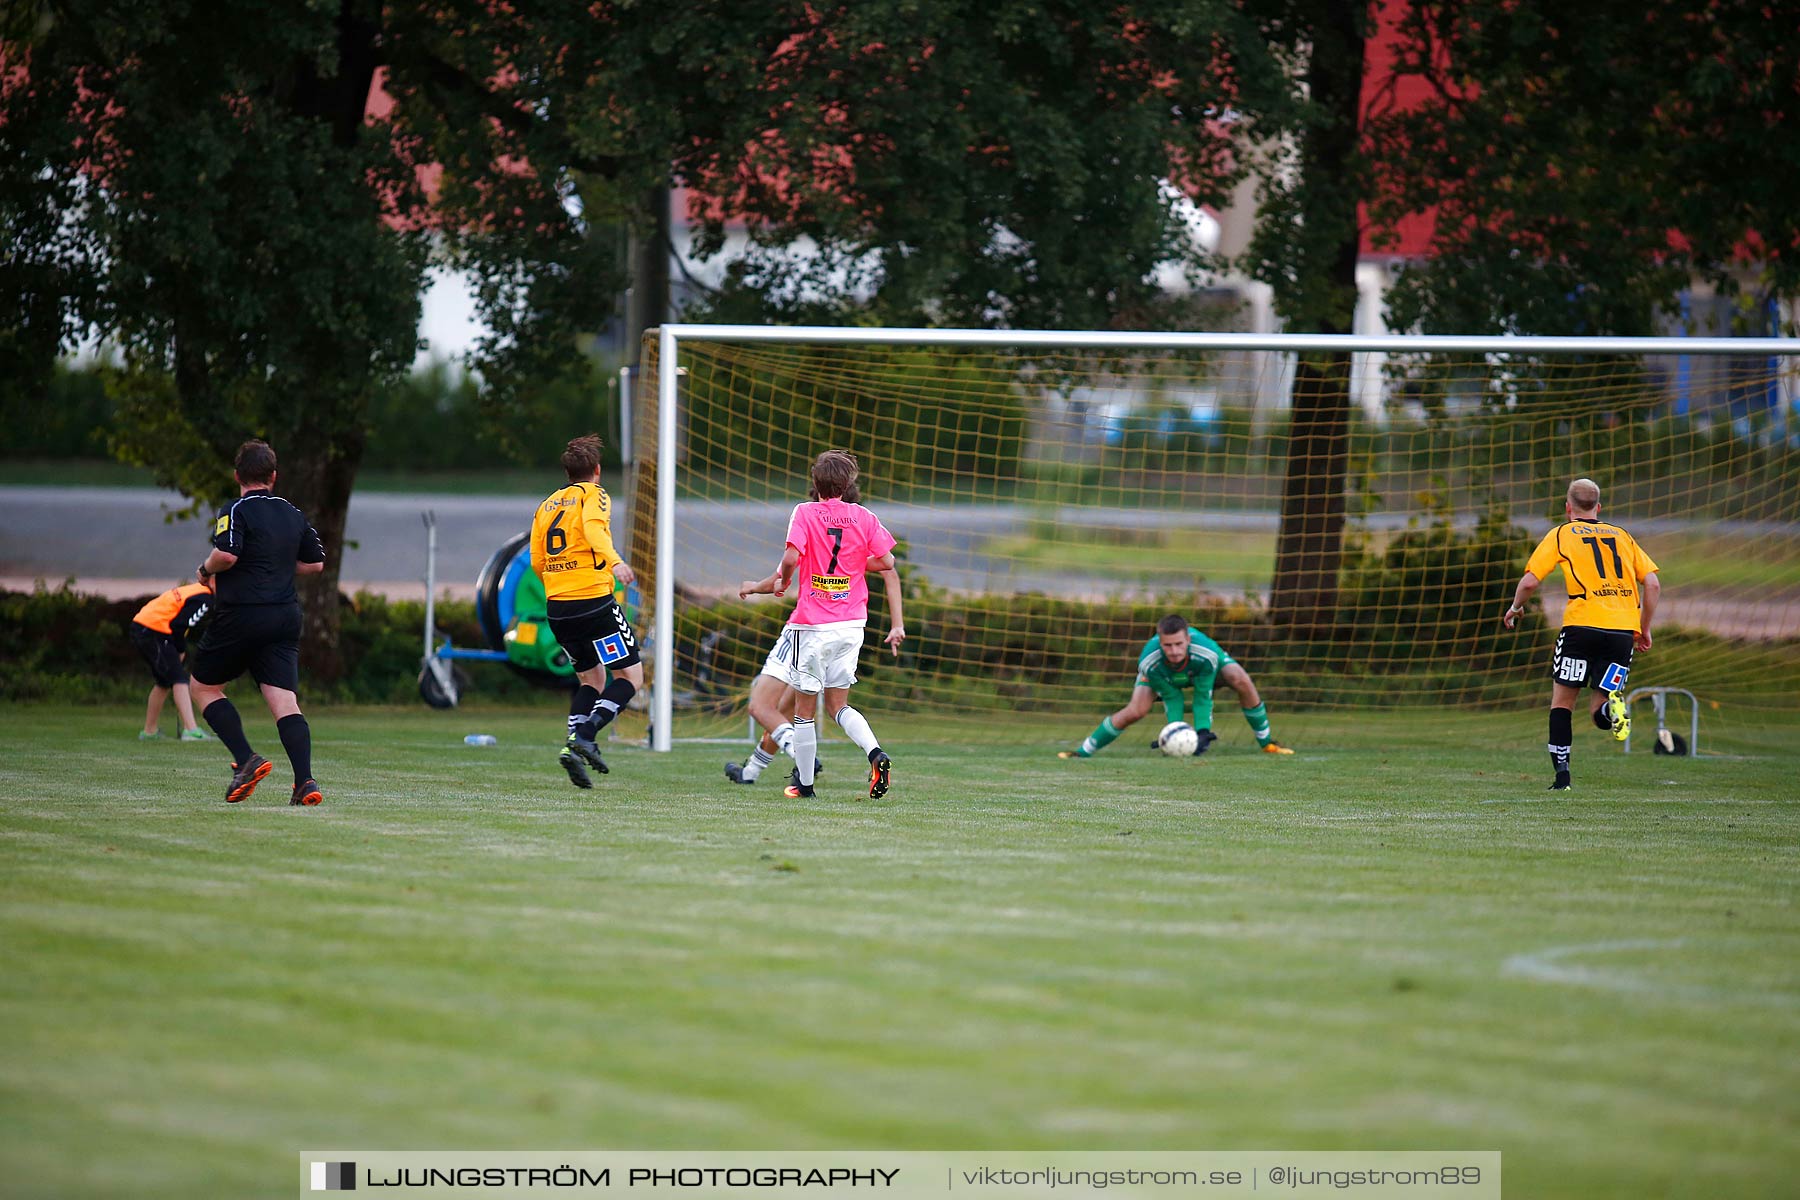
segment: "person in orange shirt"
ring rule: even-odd
[[[128,631],[132,642],[149,666],[153,681],[140,740],[160,739],[159,720],[166,700],[172,695],[182,727],[179,741],[208,741],[208,735],[198,727],[192,705],[185,666],[186,637],[209,612],[213,597],[211,580],[178,586],[150,600],[134,615]]]
[[[1547,533],[1531,556],[1501,623],[1512,630],[1528,599],[1550,572],[1561,566],[1569,598],[1553,655],[1548,749],[1555,773],[1550,791],[1565,791],[1571,788],[1572,709],[1583,685],[1595,689],[1589,708],[1595,724],[1622,742],[1629,736],[1630,724],[1624,693],[1634,651],[1647,652],[1652,646],[1651,626],[1661,589],[1657,565],[1624,529],[1599,519],[1600,489],[1592,479],[1581,478],[1569,484],[1564,508],[1568,521]]]

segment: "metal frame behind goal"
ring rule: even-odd
[[[1690,716],[1690,732],[1688,738],[1687,755],[1698,756],[1698,703],[1693,693],[1685,689],[1673,687],[1657,686],[1637,688],[1628,693],[1625,699],[1628,718],[1634,704],[1641,698],[1648,697],[1652,700],[1658,735],[1667,729],[1667,704],[1670,696],[1686,697]],[[1632,739],[1629,735],[1624,742],[1624,753],[1631,753]]]

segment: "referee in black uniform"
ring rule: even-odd
[[[309,726],[298,705],[298,648],[303,616],[294,584],[295,575],[321,572],[325,555],[319,535],[299,509],[271,492],[277,476],[275,451],[263,441],[251,440],[239,447],[233,468],[242,494],[214,520],[211,551],[196,573],[202,581],[216,576],[214,616],[190,663],[191,689],[205,720],[235,757],[226,802],[242,802],[272,769],[271,762],[251,749],[240,715],[224,694],[224,686],[248,670],[260,687],[295,773],[291,805],[318,805],[323,795],[311,772]]]

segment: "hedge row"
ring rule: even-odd
[[[150,596],[113,601],[72,591],[66,586],[29,592],[0,592],[0,700],[42,700],[96,702],[141,699],[149,686],[149,673],[126,635],[131,618]],[[364,593],[343,600],[341,646],[348,673],[339,682],[326,687],[302,678],[302,694],[308,702],[416,703],[424,611],[423,602],[391,602],[378,595]],[[476,694],[497,699],[542,697],[542,691],[499,664],[470,663],[465,666]],[[473,603],[440,601],[435,612],[436,625],[460,646],[481,645]]]
[[[1012,709],[1058,697],[1077,706],[1119,692],[1132,655],[1167,611],[1183,611],[1253,669],[1260,684],[1290,707],[1433,702],[1482,705],[1511,699],[1539,682],[1519,672],[1520,658],[1542,657],[1545,638],[1513,635],[1490,653],[1415,654],[1407,670],[1384,670],[1371,657],[1374,638],[1387,636],[1373,623],[1351,641],[1299,647],[1278,640],[1260,614],[1240,605],[1144,600],[1099,605],[1033,595],[967,599],[915,589],[906,609],[910,638],[898,663],[879,645],[886,626],[878,617],[870,629],[860,677],[889,709]],[[125,633],[131,617],[148,597],[111,601],[65,589],[0,593],[0,701],[122,702],[142,699],[149,675]],[[363,594],[346,601],[341,621],[345,677],[330,686],[302,678],[306,702],[416,703],[423,605]],[[679,690],[720,709],[735,707],[781,628],[787,606],[730,601],[682,606],[675,628]],[[471,697],[533,703],[545,693],[498,664],[465,664]],[[436,620],[458,645],[480,645],[472,604],[440,602]]]
[[[1550,637],[1541,614],[1528,614],[1517,632],[1504,632],[1493,617],[1509,590],[1514,568],[1480,548],[1429,529],[1395,539],[1378,562],[1364,561],[1347,571],[1339,639],[1303,645],[1284,638],[1253,607],[1191,598],[1085,603],[1037,595],[957,597],[908,581],[906,649],[896,662],[879,643],[886,626],[879,613],[868,631],[858,687],[869,705],[887,710],[1062,712],[1122,702],[1133,655],[1162,615],[1182,611],[1250,668],[1260,687],[1283,711],[1423,705],[1478,707],[1542,703]],[[120,702],[142,700],[149,676],[126,637],[127,622],[147,597],[113,602],[64,589],[0,593],[0,701]],[[1791,681],[1800,676],[1800,639],[1742,643],[1692,630],[1658,628],[1655,651],[1634,670],[1633,684],[1662,682],[1691,688],[1707,699],[1784,713],[1795,710]],[[680,605],[676,623],[677,694],[718,711],[735,710],[788,612],[785,605],[724,600]],[[347,676],[329,687],[302,680],[307,702],[416,703],[423,605],[365,594],[344,601],[341,637]],[[499,664],[468,664],[471,697],[542,704],[545,693]],[[472,604],[449,602],[438,605],[438,624],[460,646],[480,643]]]
[[[1400,534],[1378,554],[1353,549],[1345,570],[1338,639],[1302,645],[1280,638],[1261,613],[1242,603],[1169,598],[1093,603],[1033,594],[973,598],[943,594],[912,575],[906,577],[907,622],[914,635],[898,668],[880,652],[865,655],[865,675],[889,705],[1011,706],[1052,693],[1117,690],[1122,667],[1164,614],[1179,610],[1254,669],[1264,686],[1279,686],[1287,702],[1332,706],[1390,702],[1491,703],[1512,699],[1544,642],[1531,631],[1504,632],[1492,618],[1493,599],[1507,594],[1530,547],[1528,537],[1497,512],[1465,531],[1445,520]],[[63,590],[0,594],[0,698],[97,698],[141,691],[143,672],[124,632],[142,599],[109,602]],[[787,606],[724,600],[681,605],[676,618],[677,688],[722,706],[732,704],[779,633]],[[423,605],[364,594],[345,602],[341,630],[345,678],[311,693],[324,699],[399,703],[413,697],[419,662]],[[438,608],[437,622],[459,645],[480,645],[472,604],[447,603]],[[497,695],[527,694],[528,686],[495,664],[471,679],[480,690]],[[871,651],[878,650],[881,629],[868,633]]]

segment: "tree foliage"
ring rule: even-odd
[[[1378,116],[1368,131],[1378,174],[1376,223],[1389,226],[1408,213],[1436,213],[1431,257],[1404,272],[1390,299],[1395,324],[1435,332],[1509,331],[1554,334],[1639,334],[1653,332],[1655,316],[1696,276],[1731,294],[1743,286],[1787,296],[1800,289],[1800,216],[1792,202],[1800,180],[1800,10],[1792,0],[1611,0],[1575,6],[1543,0],[1420,0],[1401,16],[1399,71],[1429,84],[1424,104]]]
[[[96,333],[122,348],[114,448],[195,497],[214,499],[230,486],[224,462],[243,436],[269,436],[283,453],[285,490],[319,519],[334,565],[317,587],[328,595],[374,393],[414,359],[419,296],[433,258],[470,271],[491,333],[476,353],[490,407],[502,412],[578,361],[576,335],[603,322],[624,279],[611,226],[638,224],[645,197],[687,187],[706,252],[723,246],[729,217],[745,221],[755,248],[711,307],[716,316],[1060,327],[1144,326],[1183,319],[1159,299],[1158,266],[1205,266],[1182,216],[1186,202],[1223,203],[1245,171],[1262,171],[1263,219],[1243,267],[1271,284],[1289,329],[1334,332],[1351,328],[1362,200],[1378,228],[1419,210],[1438,213],[1435,257],[1405,274],[1392,302],[1396,323],[1430,329],[1635,332],[1694,269],[1732,286],[1741,249],[1761,258],[1767,286],[1790,291],[1800,275],[1792,195],[1800,178],[1795,52],[1793,0],[1667,0],[1566,11],[1543,0],[1421,0],[1402,15],[1401,64],[1433,87],[1425,106],[1359,124],[1368,5],[1361,0],[1139,0],[1102,8],[1066,0],[885,0],[856,3],[505,5],[465,0],[416,7],[343,0],[231,6],[115,0],[20,0],[0,28],[0,284],[14,316],[0,329],[0,366],[9,407],[43,395],[53,356]],[[1331,612],[1341,540],[1346,363],[1319,359],[1297,373],[1295,445],[1277,590],[1302,629]],[[336,609],[314,597],[310,609],[327,643]]]
[[[456,2],[415,9],[360,0],[269,5],[138,4],[115,0],[46,0],[8,9],[0,84],[0,216],[8,240],[0,281],[16,315],[0,338],[9,407],[42,402],[50,360],[86,336],[103,337],[121,352],[113,450],[202,502],[228,494],[230,452],[245,436],[266,436],[282,454],[282,490],[313,515],[328,546],[328,571],[310,586],[307,654],[314,667],[334,671],[337,561],[373,392],[412,364],[424,274],[433,254],[472,273],[491,334],[475,356],[496,405],[580,362],[573,335],[603,321],[621,281],[604,240],[586,236],[590,215],[628,211],[628,198],[666,177],[683,111],[670,97],[694,98],[711,74],[662,15],[623,5],[601,21],[583,9]],[[761,36],[751,36],[720,7],[712,35],[746,61],[775,41],[780,13],[763,14]],[[649,77],[668,85],[640,103],[631,89]],[[420,429],[420,458],[428,462],[430,430]]]
[[[748,147],[715,142],[686,167],[685,179],[702,194],[703,252],[721,248],[727,214],[744,216],[756,248],[712,307],[713,315],[800,317],[818,321],[1068,328],[1148,324],[1158,313],[1158,264],[1199,267],[1202,256],[1183,217],[1185,201],[1222,204],[1249,162],[1239,151],[1292,96],[1295,84],[1241,6],[1221,0],[1128,3],[1109,7],[1062,1],[909,0],[814,7],[769,63],[764,131]],[[799,238],[816,251],[798,260],[789,249]]]

